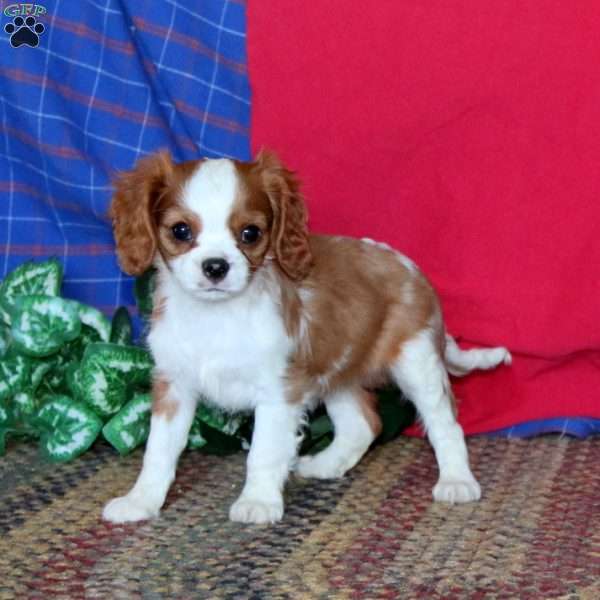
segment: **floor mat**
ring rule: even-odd
[[[228,507],[239,492],[244,472],[244,455],[216,457],[187,452],[182,459],[175,483],[159,520],[135,525],[111,526],[98,519],[104,502],[129,488],[141,466],[141,451],[120,460],[109,447],[101,444],[70,464],[55,467],[39,461],[33,446],[11,446],[0,464],[0,598],[233,598],[356,598],[600,598],[600,438],[581,440],[554,436],[525,440],[477,437],[468,440],[473,467],[484,491],[482,502],[454,507],[431,503],[431,490],[437,474],[432,451],[423,440],[402,438],[374,450],[344,480],[320,482],[293,479],[287,489],[287,510],[283,522],[271,527],[243,526],[227,521]]]

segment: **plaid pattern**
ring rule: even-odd
[[[65,265],[64,295],[87,302],[110,313],[117,305],[132,305],[131,279],[121,274],[115,259],[111,228],[106,214],[111,194],[111,179],[117,171],[131,168],[138,158],[161,148],[169,149],[177,161],[206,155],[249,159],[250,94],[247,74],[245,3],[241,0],[215,0],[195,4],[180,0],[39,0],[47,13],[35,18],[45,26],[37,47],[12,47],[4,26],[13,23],[14,16],[3,12],[16,3],[1,1],[0,56],[0,117],[3,134],[0,144],[0,278],[27,259],[57,256]]]

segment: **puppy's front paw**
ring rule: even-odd
[[[231,521],[238,522],[259,524],[274,523],[281,520],[284,511],[283,498],[275,499],[260,500],[256,498],[246,497],[242,495],[231,507],[229,515]]]
[[[433,497],[435,501],[450,503],[463,503],[480,500],[481,495],[481,489],[478,483],[474,478],[456,479],[440,479],[433,489]]]
[[[159,515],[160,506],[154,506],[137,498],[130,495],[120,497],[115,498],[105,505],[102,515],[103,519],[110,522],[115,523],[135,522],[152,518]]]

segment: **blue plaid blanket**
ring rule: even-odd
[[[35,4],[2,1],[0,68],[0,279],[25,260],[56,256],[65,264],[64,296],[86,301],[110,314],[118,305],[132,305],[132,280],[121,273],[116,262],[110,223],[106,215],[111,195],[111,181],[118,171],[131,168],[138,158],[162,148],[169,149],[177,161],[206,155],[249,159],[250,94],[247,71],[245,3],[241,0],[214,0],[193,3],[182,0],[41,0]]]

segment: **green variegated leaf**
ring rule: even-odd
[[[82,398],[81,384],[80,380],[81,372],[81,362],[73,361],[66,367],[65,376],[66,385],[71,396],[78,399]]]
[[[122,345],[132,345],[133,329],[131,318],[127,309],[122,305],[114,314],[112,320],[110,338],[110,342]]]
[[[45,395],[59,393],[64,393],[68,392],[66,385],[66,371],[67,367],[71,362],[68,355],[64,353],[64,348],[70,344],[66,344],[60,351],[54,354],[36,359],[32,359],[32,370],[30,378],[30,388],[40,397]]]
[[[31,367],[29,360],[22,356],[17,354],[9,354],[0,360],[0,401],[8,398],[16,393],[28,383]]]
[[[201,446],[201,451],[206,454],[225,455],[237,452],[243,448],[243,440],[237,436],[228,435],[207,425],[204,421],[199,420],[195,420],[200,434],[206,441],[205,445]]]
[[[85,305],[81,303],[77,303],[79,317],[82,323],[96,331],[101,341],[108,342],[111,334],[111,324],[108,318],[100,311],[90,306]]]
[[[233,415],[206,403],[199,402],[189,434],[187,447],[191,449],[201,449],[205,452],[216,454],[225,454],[239,450],[242,444],[241,438],[237,435],[240,427],[248,421],[248,415],[240,413]]]
[[[240,427],[247,418],[247,416],[241,413],[233,414],[223,411],[213,406],[200,402],[196,411],[195,418],[205,423],[211,427],[227,435],[234,435],[238,431]]]
[[[86,349],[90,344],[101,341],[100,336],[96,330],[82,323],[80,335],[77,338],[66,344],[61,348],[58,354],[64,362],[81,361],[81,360]]]
[[[54,367],[44,378],[40,387],[40,392],[52,394],[58,394],[71,395],[70,381],[69,379],[71,370],[80,364],[76,361],[71,361],[63,360]]]
[[[38,295],[57,296],[60,290],[63,271],[61,263],[54,258],[43,262],[26,262],[7,275],[0,285],[0,298],[4,306],[3,317],[8,325],[7,319],[11,308],[18,296]]]
[[[10,327],[12,320],[11,314],[8,308],[8,303],[2,299],[0,295],[0,322],[7,327]]]
[[[56,352],[67,342],[76,338],[81,330],[81,322],[78,314],[77,303],[56,297],[40,295],[32,295],[30,296],[19,296],[15,301],[12,310],[13,321],[11,331],[15,347],[19,351],[31,356],[47,356]]]
[[[25,390],[19,392],[14,395],[11,401],[13,413],[16,419],[20,421],[27,422],[31,421],[36,415],[40,407],[40,404],[31,390]]]
[[[88,325],[82,323],[81,334],[75,341],[79,343],[82,351],[81,354],[81,358],[83,355],[83,353],[89,344],[103,341],[100,335],[97,330]]]
[[[149,269],[142,275],[136,278],[134,286],[134,295],[139,311],[142,316],[147,318],[151,315],[153,306],[153,297],[156,286],[156,269]]]
[[[57,395],[48,398],[37,415],[36,422],[41,431],[40,448],[44,456],[54,462],[64,462],[72,459],[79,455],[90,447],[97,437],[102,427],[102,421],[87,405],[74,401],[71,397]]]
[[[4,402],[0,402],[0,427],[5,426],[8,424],[9,420],[9,414]]]
[[[9,347],[12,340],[9,328],[0,322],[0,359],[4,356],[8,350]]]
[[[10,424],[9,413],[6,407],[2,401],[0,401],[0,456],[4,454],[5,450],[5,440],[6,434],[10,428]]]
[[[304,438],[300,448],[300,454],[313,454],[326,448],[331,442],[333,438],[333,425],[330,418],[326,413],[324,407],[319,407],[316,412],[312,415],[309,425],[305,432]]]
[[[198,419],[194,419],[188,436],[188,440],[187,447],[190,449],[198,449],[203,447],[207,445],[207,441],[202,434],[202,424]]]
[[[0,372],[4,372],[8,369],[12,376],[8,378],[13,382],[12,390],[8,396],[4,393],[3,398],[0,402],[0,455],[3,451],[7,433],[14,437],[36,437],[36,430],[32,423],[38,410],[39,406],[32,389],[28,387],[32,368],[30,359],[17,355],[11,354],[0,362]],[[6,380],[0,382],[0,386],[6,393]]]
[[[55,357],[51,357],[51,359],[47,360],[41,360],[33,364],[31,371],[30,380],[30,385],[33,390],[37,390],[44,378],[53,368],[56,365],[57,361]]]
[[[108,417],[116,413],[126,403],[128,396],[128,390],[134,387],[149,387],[153,363],[149,353],[142,348],[108,343],[96,343],[88,346],[82,359],[79,380],[81,394],[80,398],[92,407],[101,417]]]
[[[111,445],[116,448],[120,455],[124,455],[130,452],[138,446],[146,441],[150,428],[151,411],[152,399],[150,394],[137,394],[103,427],[102,432],[104,436]]]

